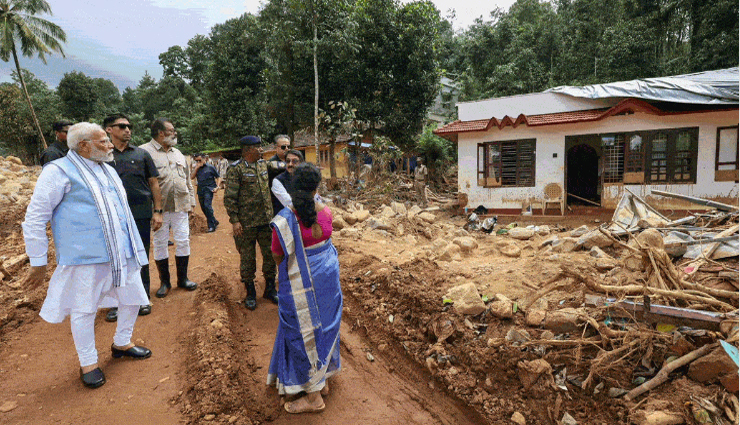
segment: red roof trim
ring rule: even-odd
[[[642,113],[659,116],[698,113],[711,111],[690,111],[670,112],[664,111],[642,100],[631,98],[622,101],[618,104],[608,109],[599,109],[535,115],[527,116],[521,113],[515,120],[506,115],[499,122],[494,116],[489,120],[456,121],[434,131],[438,135],[444,137],[461,133],[489,131],[494,125],[500,129],[506,126],[511,126],[515,128],[521,124],[525,124],[530,127],[539,126],[569,124],[581,122],[597,121],[614,116],[627,113]]]

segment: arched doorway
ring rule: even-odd
[[[567,153],[567,192],[581,198],[587,199],[600,204],[600,198],[598,188],[600,183],[598,174],[599,160],[599,155],[593,147],[586,144],[578,144],[569,149]],[[584,205],[593,205],[571,196],[567,196],[567,204]]]

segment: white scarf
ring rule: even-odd
[[[67,156],[80,173],[95,202],[102,227],[108,256],[111,260],[111,266],[113,278],[113,287],[125,286],[126,278],[126,259],[117,239],[116,227],[120,227],[117,213],[111,209],[103,194],[102,189],[106,186],[77,152],[70,150]],[[129,237],[135,260],[139,262],[136,254],[137,246],[132,229],[136,228],[125,194],[110,174],[109,170],[101,163],[101,168],[115,190],[126,217],[128,228],[127,236]],[[98,184],[92,184],[93,179]],[[123,234],[123,229],[118,230]]]

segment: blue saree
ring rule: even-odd
[[[278,298],[279,321],[266,384],[276,386],[280,394],[296,394],[302,391],[313,392],[321,390],[324,386],[327,378],[340,371],[340,338],[339,334],[343,301],[340,284],[338,254],[330,239],[307,248],[303,245],[299,223],[294,213],[286,207],[272,220],[271,225],[276,231],[285,256],[278,268],[279,291]]]

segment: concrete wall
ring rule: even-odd
[[[569,136],[641,130],[652,130],[689,127],[699,127],[697,170],[697,184],[641,185],[605,185],[602,194],[602,207],[613,208],[626,187],[637,195],[646,196],[650,189],[654,189],[736,203],[738,198],[738,184],[734,182],[714,182],[714,175],[717,128],[738,125],[738,110],[733,111],[659,116],[640,113],[611,117],[601,121],[573,124],[536,127],[520,126],[516,128],[506,127],[501,130],[494,128],[487,132],[463,133],[459,135],[458,145],[459,168],[458,173],[459,191],[467,193],[470,207],[483,206],[496,209],[519,209],[524,201],[531,197],[542,198],[544,186],[553,182],[565,185],[565,137]],[[477,144],[484,142],[514,140],[536,138],[535,187],[495,188],[484,188],[477,185]],[[658,197],[649,199],[654,206],[667,209],[690,207],[688,203]]]

